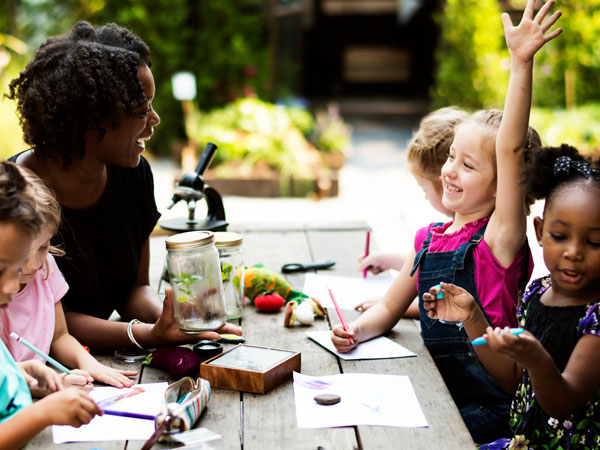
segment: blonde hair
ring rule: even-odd
[[[460,124],[460,126],[467,126],[472,123],[481,125],[490,131],[482,136],[482,147],[486,147],[491,153],[494,169],[496,171],[495,145],[497,133],[499,129],[503,114],[503,110],[493,109],[484,109],[474,113],[465,121]],[[529,125],[526,137],[524,148],[524,159],[525,165],[530,160],[533,152],[537,149],[541,148],[542,144],[540,136],[534,128]],[[526,194],[525,199],[525,204],[527,215],[529,215],[530,209],[535,200],[530,194]]]
[[[36,211],[42,220],[42,228],[47,227],[52,235],[56,234],[60,226],[61,220],[61,209],[60,205],[56,199],[54,194],[52,188],[48,185],[32,171],[21,165],[16,165],[27,184],[25,191],[34,201]],[[64,251],[56,246],[50,245],[50,253],[57,256],[64,256]]]
[[[441,169],[445,162],[451,145],[453,141],[455,127],[469,119],[469,113],[456,107],[445,107],[434,111],[425,116],[420,122],[418,130],[414,133],[408,145],[408,162],[413,164],[412,169],[419,175],[431,181],[437,190],[441,192],[442,186],[440,178]]]

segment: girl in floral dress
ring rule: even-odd
[[[476,348],[478,355],[488,370],[505,390],[515,392],[511,408],[510,424],[514,434],[513,439],[500,439],[479,448],[484,449],[600,449],[600,303],[600,167],[589,163],[572,147],[564,145],[558,148],[549,148],[537,153],[526,167],[527,191],[537,198],[546,200],[543,217],[534,219],[537,240],[543,249],[544,260],[550,274],[531,283],[519,308],[518,317],[520,324],[527,331],[515,336],[505,330],[488,328],[483,315],[470,294],[454,285],[442,283],[443,300],[435,299],[441,288],[435,286],[423,296],[429,316],[449,320],[461,320],[471,340],[482,334],[488,344]]]

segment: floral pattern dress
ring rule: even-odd
[[[548,416],[542,409],[536,400],[527,370],[525,370],[511,406],[510,424],[514,434],[513,439],[501,439],[479,447],[483,450],[506,449],[512,450],[539,449],[600,449],[600,392],[590,399],[584,408],[566,419],[560,420]],[[600,336],[600,300],[586,305],[560,307],[543,305],[540,300],[541,296],[551,285],[550,277],[546,276],[532,282],[527,289],[518,313],[519,324],[532,333],[551,355],[559,370],[563,371],[578,340],[586,334]]]

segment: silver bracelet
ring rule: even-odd
[[[129,338],[131,342],[139,348],[144,349],[137,341],[134,336],[132,330],[133,325],[142,323],[137,319],[133,319],[128,323],[126,331]]]

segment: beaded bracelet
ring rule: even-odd
[[[133,319],[128,323],[126,331],[129,338],[131,342],[141,349],[144,349],[137,341],[134,336],[132,330],[133,325],[143,323],[137,319]]]

